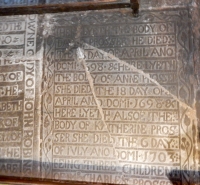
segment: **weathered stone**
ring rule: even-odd
[[[199,76],[200,69],[199,60],[199,25],[198,20],[199,10],[194,2],[184,1],[189,7],[173,9],[147,10],[144,5],[138,18],[133,18],[131,10],[126,9],[107,11],[92,11],[77,13],[47,14],[43,16],[32,15],[0,18],[0,142],[0,176],[34,177],[43,179],[81,181],[118,184],[150,185],[157,184],[199,184],[199,132],[198,123],[200,109]],[[151,6],[161,8],[171,5],[176,1],[162,1],[152,1]],[[184,2],[180,1],[176,5],[180,5]]]
[[[41,45],[39,40],[37,43],[37,31],[39,20],[37,15],[26,15],[28,16],[0,17],[0,40],[1,44],[0,49],[0,95],[0,161],[1,159],[0,168],[0,175],[38,177],[39,172],[38,170],[34,170],[39,160],[39,144],[40,140],[39,136],[40,122],[40,94],[41,90],[40,86],[42,77],[42,57],[42,53],[39,48]]]
[[[187,10],[182,10],[159,12],[142,12],[137,19],[132,18],[130,11],[92,12],[85,14],[75,14],[48,16],[47,20],[51,26],[46,40],[45,57],[48,61],[44,67],[44,75],[51,77],[45,81],[43,103],[43,107],[48,107],[43,113],[43,146],[45,150],[42,160],[49,166],[44,166],[44,178],[79,180],[97,182],[138,184],[142,179],[142,183],[169,183],[169,179],[178,182],[187,183],[186,179],[191,179],[187,182],[193,181],[183,169],[192,167],[190,175],[197,173],[197,154],[196,145],[197,131],[194,126],[197,125],[196,112],[193,107],[194,101],[194,88],[190,85],[195,83],[195,78],[193,74],[193,66],[189,62],[191,36],[190,31],[190,22]],[[146,179],[160,177],[160,181]],[[51,166],[51,161],[59,163]],[[188,178],[182,178],[183,174]]]

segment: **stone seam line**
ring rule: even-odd
[[[196,110],[189,106],[185,103],[178,99],[178,97],[170,93],[167,89],[162,86],[155,80],[151,78],[149,74],[146,73],[141,70],[138,69],[132,65],[131,65],[126,62],[122,60],[121,60],[113,55],[102,50],[85,43],[80,43],[84,46],[97,51],[106,56],[112,60],[114,60],[122,64],[136,72],[137,72],[145,77],[155,84],[159,87],[165,92],[169,95],[173,97],[176,101],[180,103],[180,107],[181,105],[184,109],[188,109],[192,115],[189,115],[193,117],[192,118],[196,120]]]
[[[99,103],[98,99],[95,92],[93,79],[88,69],[86,64],[86,60],[84,58],[84,50],[82,48],[78,47],[77,50],[77,60],[82,63],[85,70],[85,71],[92,93],[93,96],[97,105],[97,107],[100,113],[101,117],[101,119],[106,128],[106,130],[111,140],[112,137],[109,131],[108,126],[105,120],[104,119],[104,115],[103,110]],[[116,147],[113,141],[112,144],[111,142],[112,146],[112,147],[114,151],[116,160],[117,160],[116,162],[118,163],[118,167],[120,167],[120,163],[118,157],[116,155]],[[121,181],[123,177],[123,172],[121,170],[121,178],[122,176]]]
[[[180,103],[180,107],[182,106],[185,110],[186,114],[188,115],[195,120],[197,120],[196,115],[196,110],[193,109],[189,106],[180,100],[174,95],[170,93],[167,89],[163,87],[155,80],[150,77],[149,74],[144,73],[142,70],[140,70],[124,61],[123,61],[111,54],[103,51],[97,48],[92,46],[85,43],[80,43],[80,45],[82,45],[82,48],[77,48],[79,49],[78,50],[77,54],[80,56],[81,56],[82,60],[84,60],[84,67],[86,71],[87,74],[89,74],[89,78],[91,79],[90,85],[94,86],[92,77],[89,72],[87,68],[85,59],[83,59],[84,57],[83,48],[89,48],[97,51],[106,56],[111,60],[114,60],[126,66],[136,72],[137,72],[142,75],[149,79],[152,82],[162,89],[165,92],[171,96],[178,102]],[[93,95],[95,96],[95,100],[97,100],[97,104],[99,109],[101,110],[103,116],[103,111],[101,107],[98,103],[98,99],[95,94],[94,89],[93,87]],[[108,133],[109,131],[105,120],[103,120],[105,125],[106,125],[107,129]],[[195,143],[194,147],[198,150],[197,151],[199,150],[197,145]],[[111,134],[109,132],[109,134],[111,138]],[[189,112],[189,113],[186,112],[190,111]],[[113,146],[114,148],[114,143]],[[182,134],[184,134],[183,132]]]

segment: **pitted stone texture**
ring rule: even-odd
[[[31,15],[15,16],[4,16],[0,17],[0,32],[1,36],[0,41],[0,58],[3,59],[11,59],[9,60],[22,59],[26,60],[29,59],[41,59],[42,57],[41,44],[42,42],[41,35],[38,34],[37,30],[41,31],[42,29],[42,24],[40,24],[42,16],[39,16],[35,14]]]
[[[121,184],[198,184],[198,132],[197,119],[199,115],[199,91],[195,93],[199,85],[199,25],[198,20],[199,10],[196,6],[193,10],[185,8],[161,11],[141,11],[138,18],[133,18],[131,10],[127,9],[107,11],[91,11],[79,13],[47,14],[43,20],[42,16],[32,15],[0,18],[0,162],[0,175],[27,177],[39,177],[47,179],[80,181]]]
[[[37,41],[38,31],[41,27],[37,25],[40,20],[39,15],[27,15],[25,16],[20,16],[0,17],[0,93],[0,148],[0,175],[23,177],[39,177],[39,141],[40,105],[40,97],[42,73],[41,68],[42,60],[41,40]]]
[[[187,67],[191,65],[189,56],[192,51],[190,47],[191,40],[188,11],[184,9],[171,11],[150,11],[144,12],[135,20],[131,15],[131,10],[124,9],[120,11],[99,11],[83,13],[77,13],[50,15],[44,20],[49,26],[49,32],[46,36],[44,70],[43,103],[42,148],[42,161],[44,165],[42,169],[43,178],[51,178],[59,180],[79,180],[91,182],[104,182],[118,184],[135,184],[139,182],[160,184],[162,181],[169,184],[176,183],[180,184],[195,183],[197,172],[198,159],[197,142],[197,125],[196,112],[193,106],[194,100],[194,90],[190,85],[196,83],[195,77]],[[154,178],[161,178],[158,180],[148,180],[149,177]],[[159,170],[163,171],[162,175]]]

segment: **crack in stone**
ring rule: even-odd
[[[84,45],[87,49],[87,47],[91,49],[95,50],[103,54],[104,55],[108,56],[108,58],[112,59],[110,60],[114,60],[122,64],[136,72],[142,75],[148,79],[159,87],[165,92],[173,98],[178,102],[179,102],[180,106],[181,106],[185,109],[188,109],[189,112],[190,110],[191,118],[196,119],[196,110],[189,106],[185,103],[180,100],[179,99],[179,98],[171,93],[158,82],[150,77],[150,75],[146,73],[139,69],[138,69],[132,65],[131,65],[126,62],[122,60],[121,60],[113,55],[102,50],[90,45],[86,43],[80,43],[84,48]]]
[[[108,60],[114,60],[124,65],[129,68],[133,71],[138,73],[142,75],[148,79],[159,87],[170,96],[176,100],[178,103],[179,101],[180,106],[185,109],[187,115],[196,120],[196,110],[189,106],[185,103],[178,99],[179,98],[168,91],[168,90],[161,85],[155,80],[150,77],[149,74],[146,73],[142,71],[122,60],[121,60],[113,55],[95,47],[88,45],[89,44],[79,42],[79,46],[81,46],[76,49],[77,59],[77,60],[83,64],[86,74],[92,93],[102,118],[102,121],[106,127],[106,129],[108,133],[110,138],[112,138],[111,134],[109,131],[108,126],[106,122],[106,120],[104,120],[104,115],[103,110],[99,102],[95,92],[94,86],[94,82],[92,77],[87,67],[87,62],[85,58],[84,51],[84,49],[88,49],[87,48],[95,50],[106,56],[107,56]],[[115,153],[115,156],[117,160],[116,162],[120,165],[119,159],[116,155],[116,151]],[[116,150],[116,148],[115,143],[112,142],[113,148],[115,152]],[[121,170],[121,176],[122,176],[121,180],[123,180],[123,173]],[[198,148],[196,145],[196,149],[198,150]]]
[[[84,50],[82,48],[78,47],[76,52],[77,56],[77,60],[83,64],[87,78],[88,81],[94,98],[101,116],[101,119],[106,128],[106,130],[110,138],[112,138],[112,137],[109,131],[108,126],[105,120],[104,119],[104,115],[103,110],[100,104],[99,103],[98,99],[95,92],[93,79],[88,69],[86,64],[86,60],[84,58]],[[114,154],[117,161],[115,162],[117,162],[119,167],[120,167],[120,164],[119,159],[116,155],[116,147],[114,142],[110,143],[112,144],[112,148],[114,149]],[[123,173],[121,170],[122,175],[123,177]],[[122,178],[121,179],[122,181]]]
[[[149,74],[147,74],[141,70],[140,70],[133,66],[122,60],[121,60],[113,55],[102,50],[92,46],[85,43],[79,43],[83,45],[82,46],[84,49],[85,47],[88,48],[95,50],[106,56],[111,60],[114,60],[126,66],[136,72],[143,75],[159,87],[165,92],[173,98],[178,102],[179,102],[180,106],[181,106],[186,110],[186,115],[190,116],[190,118],[194,118],[192,119],[197,120],[196,115],[196,110],[195,110],[189,106],[185,103],[178,99],[178,97],[169,92],[167,89],[162,86],[155,80],[150,77]],[[197,146],[196,145],[196,149],[199,150]],[[83,56],[82,57],[83,59]]]

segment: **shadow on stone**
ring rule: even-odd
[[[51,163],[50,168],[54,172],[47,174],[42,174],[46,172],[45,168],[49,168],[49,163],[41,163],[37,161],[20,160],[10,159],[0,159],[0,182],[11,183],[23,183],[52,184],[59,184],[61,183],[68,184],[119,184],[149,185],[161,184],[166,185],[197,185],[199,180],[200,175],[200,171],[196,171],[180,170],[171,168],[167,166],[162,166],[156,167],[152,165],[151,168],[143,163],[143,168],[137,168],[137,165],[129,165],[121,167],[117,166],[100,166],[85,164],[80,164],[76,163],[72,164],[62,163]],[[29,174],[28,168],[32,169],[32,163],[35,169],[34,174]],[[26,171],[22,171],[22,164],[26,166]],[[48,176],[48,178],[42,178],[42,175]]]

